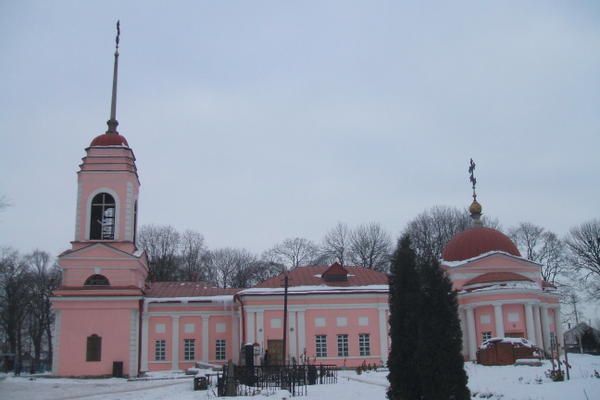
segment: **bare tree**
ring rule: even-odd
[[[211,279],[206,264],[207,251],[204,244],[204,237],[198,232],[187,230],[181,235],[180,246],[181,251],[180,260],[180,276],[185,281],[207,281]]]
[[[329,262],[333,262],[336,258],[342,265],[346,265],[346,259],[349,251],[350,241],[350,231],[346,223],[338,222],[337,225],[328,232],[323,239],[320,251],[320,255]]]
[[[350,237],[350,259],[353,264],[367,268],[386,272],[389,268],[389,263],[392,250],[392,241],[389,234],[382,228],[380,224],[374,222],[367,224],[361,225],[352,231]]]
[[[558,276],[564,271],[565,265],[565,245],[554,233],[546,230],[542,227],[526,222],[522,222],[517,227],[510,229],[508,234],[515,243],[525,257],[542,265],[541,275],[544,280],[554,284]]]
[[[22,348],[22,336],[23,324],[29,308],[30,297],[30,290],[29,279],[26,266],[23,262],[17,251],[9,248],[2,248],[0,251],[0,325],[8,340],[9,347],[9,351],[15,353],[15,374],[20,373]]]
[[[582,311],[581,302],[581,298],[578,293],[578,289],[573,285],[565,284],[557,284],[561,304],[563,305],[561,308],[561,314],[565,322],[575,325],[586,318],[585,317]]]
[[[138,235],[138,245],[146,251],[149,261],[149,279],[152,281],[173,281],[177,279],[177,274],[180,239],[180,234],[171,226],[165,226],[147,225],[140,228]]]
[[[285,265],[289,269],[309,264],[318,256],[318,247],[311,241],[307,239],[297,237],[295,238],[285,239],[283,242],[279,243],[269,250],[264,253],[263,258],[272,262]]]
[[[577,273],[581,274],[587,285],[587,290],[593,298],[600,298],[600,220],[594,219],[571,229],[566,240],[570,265]]]
[[[257,257],[245,249],[222,248],[209,252],[208,265],[212,273],[213,279],[213,283],[222,288],[243,287],[247,287],[253,278],[252,267],[257,260]]]
[[[420,214],[407,224],[403,234],[408,234],[411,238],[413,247],[416,253],[418,258],[427,258],[440,259],[445,246],[456,233],[463,231],[472,225],[472,221],[467,211],[456,208],[441,206],[435,206],[430,209]]]
[[[46,342],[48,346],[49,362],[51,363],[53,354],[52,339],[52,332],[53,316],[50,299],[53,290],[58,287],[60,280],[60,274],[57,266],[53,265],[49,253],[40,250],[36,250],[24,257],[24,261],[28,269],[28,275],[30,291],[30,299],[28,311],[27,324],[28,331],[34,350],[34,356],[31,371],[36,373],[39,369],[41,354],[44,336],[46,337]]]

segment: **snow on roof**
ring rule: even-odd
[[[525,347],[535,347],[535,345],[524,338],[502,337],[493,337],[482,342],[480,349],[485,349],[494,344],[499,343],[509,343],[515,345],[519,345]]]
[[[226,295],[232,296],[241,289],[221,288],[215,287],[208,283],[204,282],[152,282],[149,287],[145,292],[147,298],[189,298],[210,297]]]
[[[529,289],[540,290],[540,287],[534,282],[529,282],[523,281],[525,282],[509,282],[487,285],[489,286],[483,286],[471,289],[463,289],[458,293],[470,293],[477,292],[494,290],[513,289]]]
[[[475,261],[495,254],[500,254],[508,256],[514,258],[526,261],[533,264],[540,265],[540,264],[522,257],[516,256],[507,252],[501,251],[493,250],[468,259],[456,261],[452,261],[440,260],[440,263],[445,266],[452,268],[461,266]]]
[[[372,285],[350,286],[333,286],[324,284],[322,285],[314,285],[292,286],[288,287],[288,294],[295,294],[330,293],[345,293],[349,292],[356,293],[358,292],[369,293],[375,292],[388,293],[389,289],[389,285]],[[283,287],[257,287],[253,288],[245,289],[238,293],[239,295],[258,294],[262,295],[273,294],[281,294],[285,291]]]
[[[333,287],[356,287],[370,285],[388,285],[388,278],[385,273],[362,267],[348,266],[343,267],[347,272],[347,280],[332,282],[325,282],[323,274],[331,266],[327,265],[318,265],[316,266],[310,266],[296,267],[288,272],[289,284],[290,287],[301,286],[320,286],[326,284]],[[256,285],[256,288],[279,288],[283,286],[283,273]]]
[[[233,295],[222,295],[220,296],[217,295],[213,296],[202,296],[180,297],[145,297],[144,300],[145,304],[152,303],[157,303],[178,302],[182,303],[197,302],[208,302],[213,303],[228,304],[233,303]]]

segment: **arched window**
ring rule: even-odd
[[[114,240],[115,236],[114,233],[115,229],[116,205],[114,197],[107,193],[100,193],[93,197],[91,208],[90,233],[90,240]]]
[[[94,334],[87,337],[86,344],[86,361],[101,361],[101,344],[102,340],[100,336]]]
[[[87,278],[84,284],[86,286],[109,286],[110,284],[108,280],[105,276],[97,274],[96,274]]]

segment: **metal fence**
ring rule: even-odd
[[[259,393],[272,393],[280,389],[288,390],[292,396],[299,396],[306,395],[308,385],[337,383],[337,375],[338,367],[334,365],[319,364],[319,365],[261,366],[224,366],[222,374],[218,382],[218,396],[249,396]]]

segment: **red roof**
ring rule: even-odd
[[[98,136],[93,139],[90,146],[125,146],[129,147],[127,141],[125,137],[116,133],[106,133]]]
[[[464,286],[476,284],[489,283],[496,282],[519,281],[534,281],[522,275],[516,273],[510,272],[490,272],[478,276],[465,283]]]
[[[347,279],[348,272],[340,263],[336,261],[325,271],[322,273],[322,277],[326,280],[331,279]]]
[[[289,280],[289,286],[314,286],[323,285],[343,287],[354,286],[381,285],[388,285],[388,278],[385,273],[361,267],[353,267],[347,266],[341,267],[348,272],[347,280],[341,281],[326,281],[322,278],[322,274],[332,266],[326,265],[321,265],[317,266],[307,266],[295,268],[288,272]],[[283,287],[283,273],[254,286],[257,288],[276,288]]]
[[[443,260],[448,261],[460,261],[472,258],[491,251],[502,251],[517,256],[521,256],[520,252],[510,238],[499,231],[491,228],[483,227],[473,227],[455,235],[448,243],[444,249],[442,255]]]
[[[204,282],[154,282],[149,284],[150,288],[145,291],[145,297],[194,297],[209,296],[232,295],[242,289],[238,289],[226,288],[228,289],[214,287]]]

